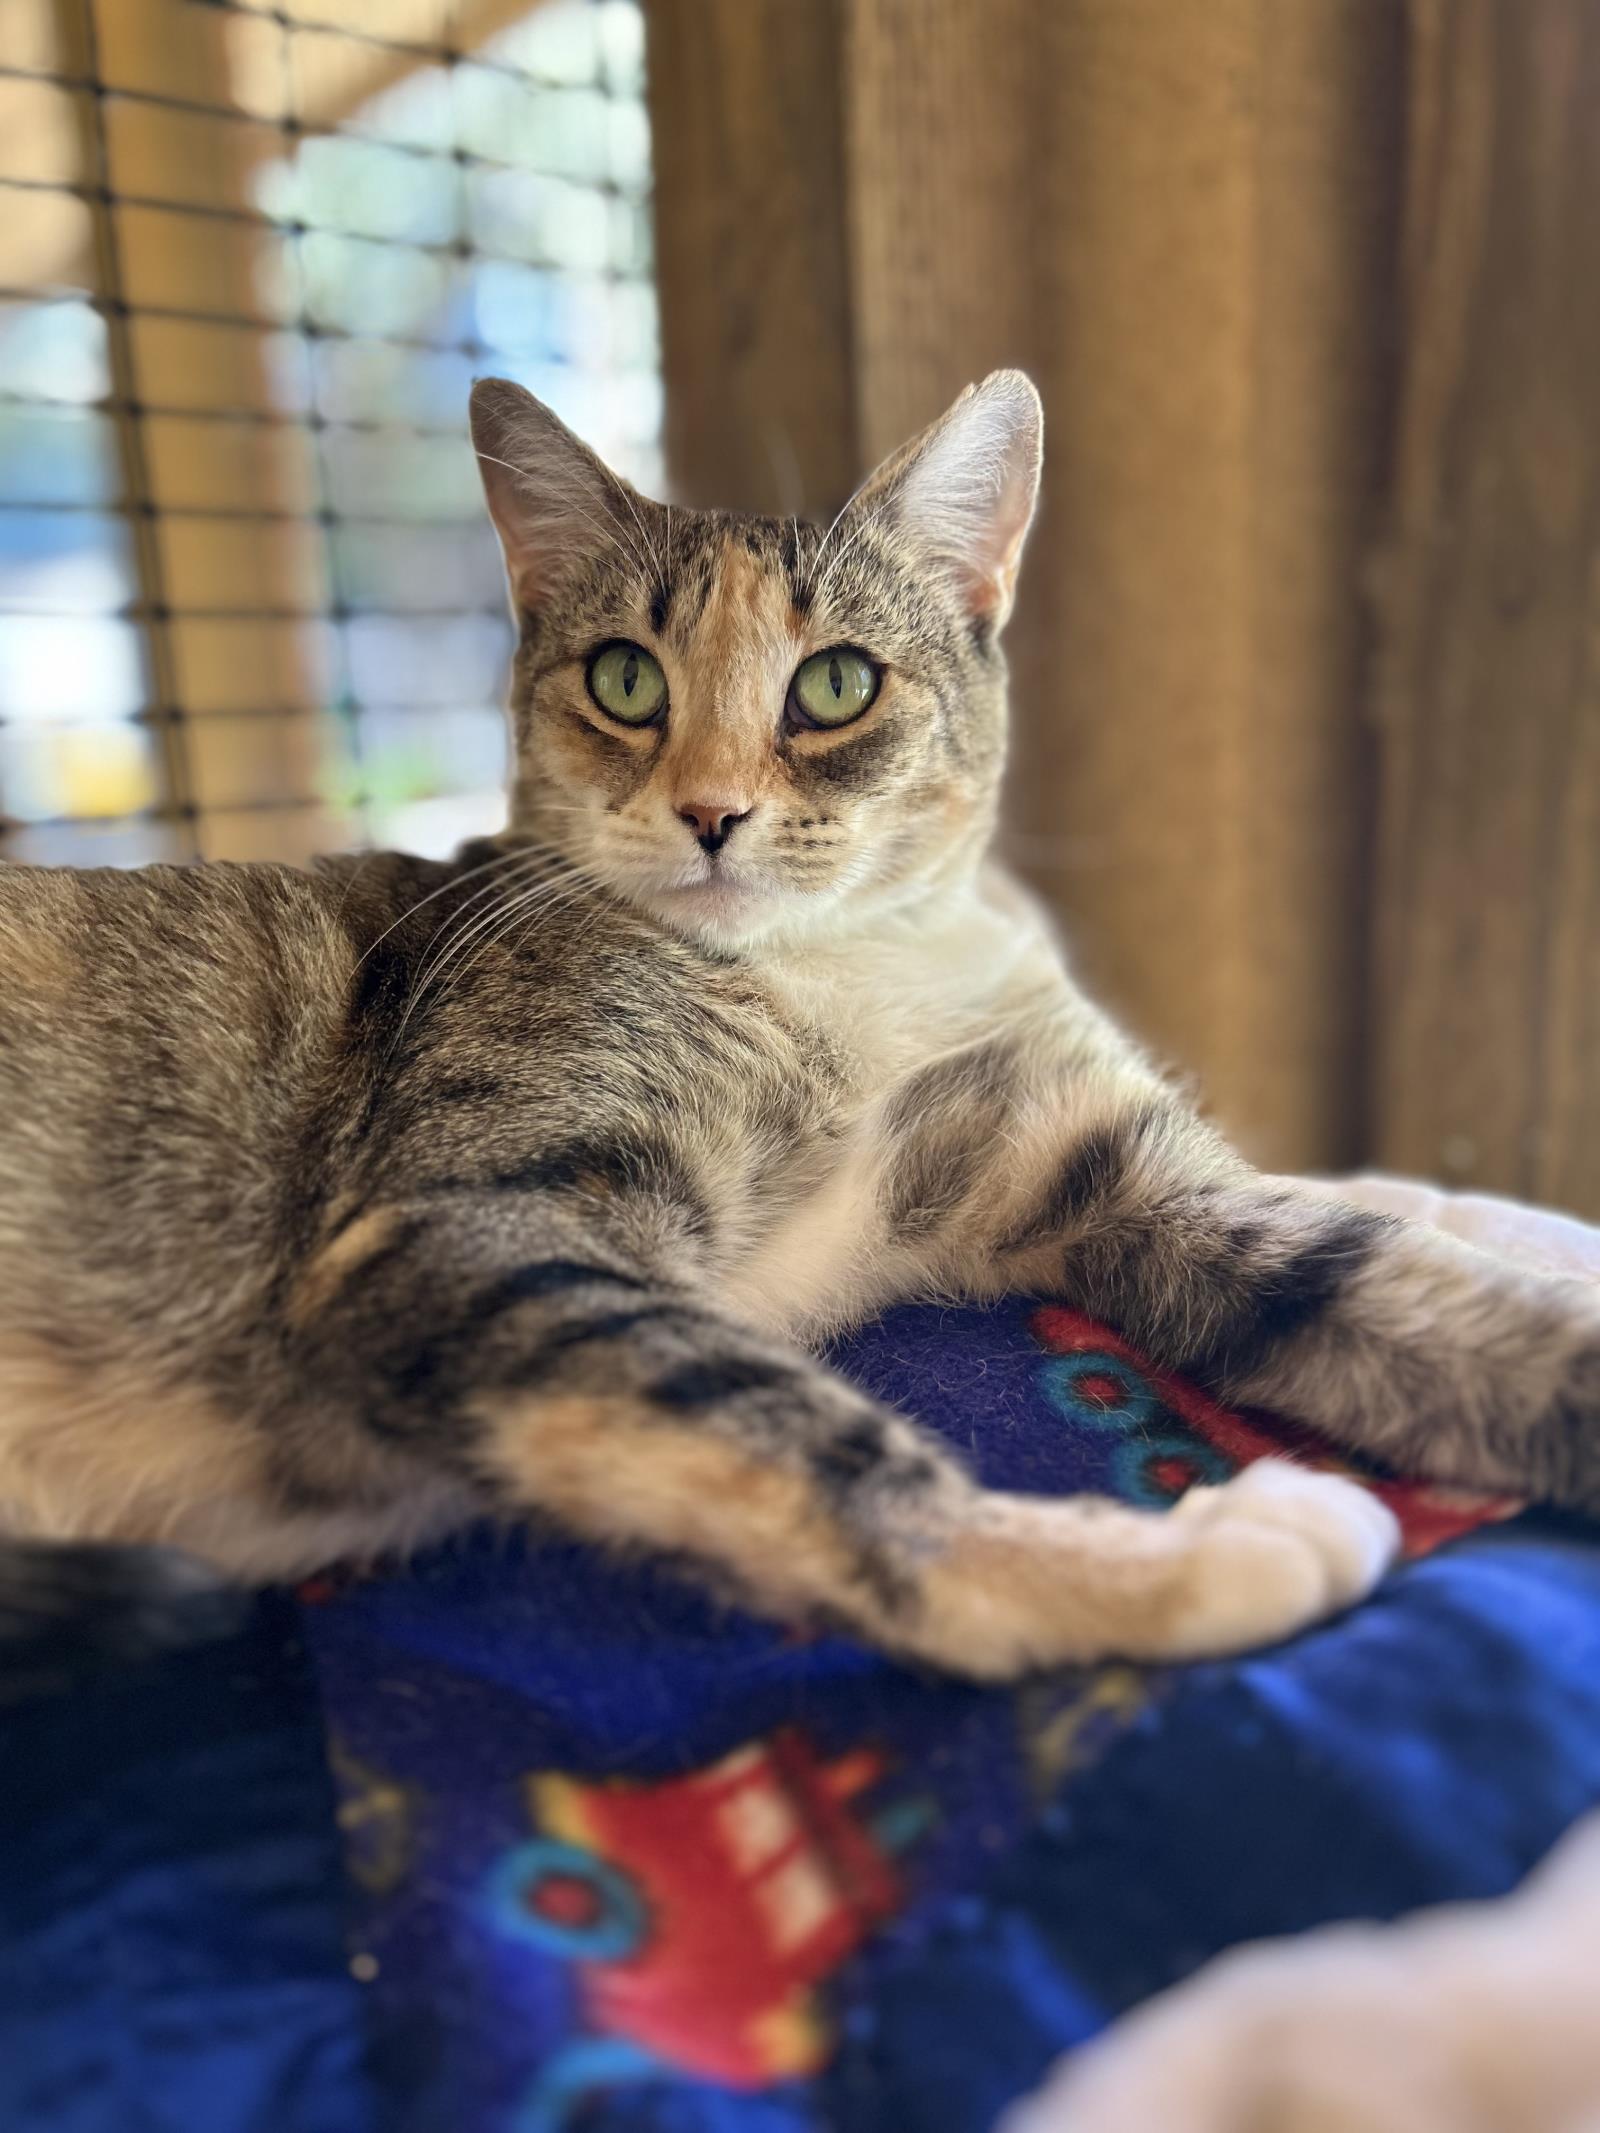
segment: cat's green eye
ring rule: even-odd
[[[814,654],[799,667],[791,685],[791,715],[799,725],[830,729],[845,725],[864,714],[879,692],[880,672],[862,653],[845,646]]]
[[[666,704],[667,682],[661,667],[649,652],[630,642],[615,642],[602,648],[590,661],[586,677],[589,690],[596,703],[612,718],[630,726],[644,726],[656,719]]]

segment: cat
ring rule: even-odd
[[[1393,1520],[1358,1484],[1267,1461],[1165,1513],[985,1492],[933,1440],[808,1357],[808,1347],[902,1298],[1055,1296],[1225,1399],[1263,1404],[1405,1470],[1600,1506],[1600,1313],[1578,1285],[1517,1276],[1451,1239],[1253,1172],[1074,984],[1046,919],[991,859],[1008,708],[1001,642],[1039,483],[1043,415],[1025,376],[996,372],[882,465],[829,526],[672,508],[636,493],[528,393],[497,379],[474,387],[471,425],[516,615],[510,829],[441,864],[398,855],[116,872],[0,869],[0,1507],[18,1540],[114,1542],[124,1584],[146,1547],[169,1545],[248,1581],[411,1548],[486,1516],[666,1555],[766,1615],[833,1623],[904,1657],[981,1679],[1105,1655],[1177,1660],[1275,1640],[1363,1596],[1393,1557]]]

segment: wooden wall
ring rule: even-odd
[[[868,463],[993,364],[1024,363],[1047,402],[1047,491],[1011,636],[1017,722],[1011,815],[1016,857],[1063,914],[1085,975],[1167,1057],[1196,1072],[1213,1108],[1260,1161],[1287,1168],[1382,1160],[1600,1209],[1600,942],[1594,675],[1599,175],[1598,11],[1586,0],[1368,0],[1209,0],[1204,9],[1133,0],[649,0],[670,463],[683,495],[782,510],[831,508]],[[1523,607],[1491,631],[1479,601],[1499,570]],[[1503,522],[1493,500],[1510,478],[1524,502]]]
[[[1413,12],[1406,227],[1399,306],[1404,361],[1390,535],[1378,581],[1382,647],[1375,696],[1383,744],[1372,1072],[1373,1152],[1386,1164],[1553,1201],[1600,1217],[1600,10],[1589,0],[1418,0]]]

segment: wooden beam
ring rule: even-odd
[[[674,490],[687,501],[812,515],[837,507],[861,473],[846,216],[843,0],[648,0],[649,71],[664,364],[668,385],[665,449]]]
[[[136,559],[151,696],[148,710],[160,749],[164,800],[189,851],[205,859],[308,858],[339,834],[319,796],[322,696],[311,625],[277,624],[270,699],[251,720],[198,717],[185,639],[198,619],[219,608],[314,612],[323,604],[320,540],[310,518],[287,515],[225,521],[188,515],[226,451],[213,425],[182,423],[159,411],[197,407],[274,413],[277,395],[266,364],[271,320],[251,313],[255,271],[280,240],[271,230],[234,225],[223,266],[206,205],[249,205],[257,160],[282,145],[276,129],[230,117],[229,17],[212,9],[193,14],[176,0],[57,0],[63,44],[113,90],[135,85],[169,52],[182,67],[181,89],[207,109],[191,113],[129,96],[97,97],[84,112],[83,170],[107,195],[94,200],[95,294],[104,301],[123,489]],[[252,437],[250,498],[281,508],[304,499],[304,470],[295,430],[266,423]],[[238,326],[198,325],[145,312],[150,297],[192,287],[242,309]],[[131,208],[117,196],[128,191],[167,204],[170,212]]]
[[[1377,866],[1372,1110],[1375,1152],[1385,1165],[1548,1200],[1600,1217],[1600,125],[1600,11],[1588,0],[1413,0],[1409,151],[1403,285],[1405,366],[1398,432],[1392,535],[1380,580],[1376,706],[1381,750],[1381,820]]]

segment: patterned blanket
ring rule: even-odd
[[[237,1636],[85,1695],[24,1706],[0,1735],[0,2125],[42,2133],[301,2133],[801,2133],[980,2133],[1067,2048],[1237,1940],[1508,1888],[1600,1792],[1600,1545],[1505,1502],[1375,1481],[1402,1518],[1410,1559],[1369,1606],[1269,1654],[1166,1672],[1102,1666],[989,1692],[906,1670],[841,1639],[801,1639],[719,1610],[671,1576],[556,1544],[478,1535],[393,1577],[329,1580],[265,1601]],[[1015,1303],[987,1311],[898,1309],[835,1357],[857,1380],[939,1429],[990,1483],[1039,1492],[1094,1488],[1157,1507],[1269,1450],[1339,1464],[1264,1418],[1232,1414],[1149,1368],[1112,1335],[1057,1307]]]

